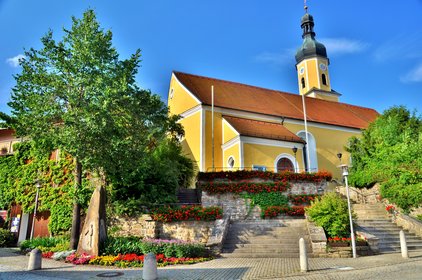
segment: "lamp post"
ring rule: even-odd
[[[30,238],[31,240],[33,239],[34,229],[35,222],[36,218],[38,202],[39,193],[39,189],[41,186],[40,182],[41,181],[37,180],[35,185],[36,187],[36,192],[35,205],[33,218],[32,222]]]
[[[351,235],[352,248],[353,258],[356,258],[356,248],[354,231],[352,218],[351,207],[349,192],[348,181],[348,165],[344,164],[340,165],[340,166],[342,170],[342,174],[344,178],[346,186],[346,193],[347,197],[348,209],[349,218]]]
[[[296,173],[296,167],[297,163],[296,154],[298,149],[295,145],[292,149],[292,150],[294,154],[295,160],[294,165],[294,169]]]
[[[340,163],[341,164],[342,153],[340,152],[338,153],[337,154],[338,159],[339,157]]]

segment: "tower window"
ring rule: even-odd
[[[322,81],[323,85],[327,85],[326,75],[324,74],[322,74]]]
[[[301,82],[302,88],[305,88],[305,80],[303,76],[301,79]]]

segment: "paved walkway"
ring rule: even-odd
[[[228,279],[381,279],[385,280],[394,279],[422,279],[422,253],[412,253],[409,259],[403,259],[400,254],[393,254],[365,257],[354,259],[337,259],[321,258],[309,259],[309,267],[311,271],[307,273],[300,273],[299,261],[297,258],[241,259],[217,259],[207,262],[191,265],[182,265],[159,268],[158,273],[159,279],[213,279],[217,280]],[[0,279],[32,279],[36,280],[57,279],[142,279],[142,269],[120,269],[86,265],[82,267],[46,259],[43,259],[43,269],[39,271],[26,271],[29,257],[18,254],[17,249],[8,249],[0,248]],[[110,277],[110,273],[121,274],[120,276]]]

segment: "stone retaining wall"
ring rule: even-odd
[[[150,215],[143,215],[136,218],[122,218],[117,217],[111,220],[111,228],[116,228],[114,234],[120,236],[135,236],[143,238],[160,239],[174,239],[198,242],[202,243],[211,248],[214,252],[218,253],[221,249],[227,233],[229,225],[229,218],[221,219],[209,222],[205,221],[182,221],[167,223],[157,222],[152,220]]]
[[[379,202],[381,198],[380,195],[380,188],[378,184],[375,185],[375,186],[369,189],[363,188],[362,189],[351,187],[349,185],[349,191],[350,199],[356,202],[361,203],[375,203]],[[345,196],[346,196],[346,187],[344,186],[337,186],[336,191]]]
[[[243,198],[238,194],[229,193],[221,194],[209,194],[203,190],[202,195],[201,202],[204,207],[218,206],[223,208],[223,215],[230,218],[232,220],[257,219],[260,219],[260,214],[261,212],[259,206],[255,206],[254,208],[250,209],[250,201]],[[318,190],[324,190],[327,185],[327,181],[323,181],[319,183],[301,182],[297,182],[291,183],[291,188],[285,192],[283,192],[284,195],[295,194],[318,194]]]
[[[397,214],[395,218],[395,223],[399,226],[400,226],[409,231],[419,236],[420,237],[422,237],[422,222],[411,217],[403,214]]]

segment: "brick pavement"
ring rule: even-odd
[[[403,259],[400,254],[394,254],[364,257],[356,259],[331,259],[321,258],[309,259],[309,267],[311,271],[307,273],[300,273],[299,260],[295,258],[221,259],[216,259],[208,262],[191,265],[170,266],[163,268],[159,268],[158,273],[160,279],[249,279],[369,279],[422,279],[422,253],[417,254],[413,253],[410,259]],[[33,279],[37,280],[52,279],[105,279],[96,275],[107,272],[121,272],[125,274],[111,279],[141,279],[142,275],[141,269],[118,269],[95,266],[76,266],[57,261],[43,259],[43,270],[30,272],[26,271],[28,257],[20,255],[10,249],[0,249],[0,279]]]

